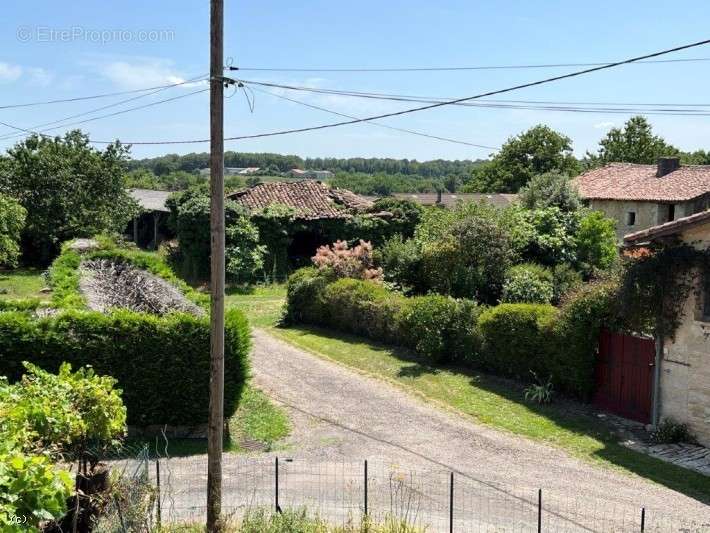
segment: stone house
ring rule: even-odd
[[[684,305],[682,322],[673,339],[657,340],[657,368],[655,390],[657,421],[667,416],[687,424],[702,445],[710,446],[710,270],[696,273],[694,282],[695,286]],[[702,250],[710,249],[710,210],[705,211],[624,236],[624,245],[637,246],[669,239],[678,239]]]
[[[610,163],[602,167],[583,173],[574,180],[582,199],[593,209],[602,211],[617,222],[617,235],[620,242],[626,234],[639,231],[702,211],[710,207],[710,165],[681,165],[677,157],[660,158],[657,165],[632,164],[628,163]]]

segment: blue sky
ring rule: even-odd
[[[345,1],[226,1],[225,54],[241,67],[377,67],[466,66],[612,61],[709,38],[710,3],[706,1],[668,2],[470,1],[373,0]],[[62,1],[4,2],[0,28],[4,39],[0,54],[0,105],[143,88],[193,78],[208,72],[209,2],[192,0],[100,2],[85,0]],[[509,94],[506,98],[566,101],[709,103],[710,62],[626,66]],[[543,122],[571,137],[577,155],[594,148],[609,126],[622,124],[626,115],[565,113],[533,110],[489,109],[452,107],[385,120],[390,125],[497,147],[510,136]],[[540,69],[455,72],[380,73],[313,73],[241,72],[243,78],[327,88],[453,97],[465,96],[559,74],[573,69]],[[227,150],[266,151],[313,156],[375,156],[420,159],[485,157],[492,151],[456,145],[362,124],[318,132],[227,143]],[[125,142],[208,137],[208,95],[203,93],[153,107],[81,125],[95,139],[120,139]],[[334,121],[336,117],[258,92],[252,113],[242,92],[226,100],[225,132],[229,136],[314,125]],[[657,133],[682,149],[710,149],[710,117],[650,117]],[[0,120],[26,129],[115,102],[125,97],[16,109],[0,109]],[[348,114],[364,116],[406,108],[413,104],[373,101],[334,96],[288,93],[292,97]],[[207,144],[133,147],[134,157],[209,150]],[[97,114],[101,114],[202,89],[201,85],[170,89]],[[674,58],[710,57],[710,45],[670,56]],[[0,139],[0,149],[5,149],[18,139]],[[0,136],[14,131],[0,126]]]

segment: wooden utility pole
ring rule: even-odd
[[[211,0],[210,41],[210,123],[211,130],[210,181],[211,275],[210,350],[211,359],[208,434],[207,525],[207,532],[221,532],[222,463],[224,410],[224,301],[225,279],[225,232],[224,193],[223,84],[223,0]]]

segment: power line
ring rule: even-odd
[[[103,106],[69,116],[56,120],[28,127],[27,130],[36,131],[40,128],[56,124],[98,112],[107,109],[122,105],[126,103],[150,96],[174,87],[177,85],[171,85],[162,87],[147,93],[136,96]],[[206,76],[200,76],[181,83],[181,85],[206,80]],[[0,136],[0,140],[17,137],[22,134],[13,133]],[[51,129],[56,129],[64,126],[61,125],[56,128],[48,128],[41,131],[51,131]]]
[[[66,127],[82,124],[89,122],[119,115],[125,113],[158,105],[208,91],[209,87],[201,90],[188,93],[138,106],[91,118],[45,129],[41,131],[35,131],[28,129],[1,122],[0,125],[23,132],[41,136],[46,138],[52,136],[44,134],[44,132]],[[111,144],[114,142],[92,141],[98,144]]]
[[[592,63],[564,63],[542,64],[510,65],[470,66],[440,67],[377,67],[337,68],[329,67],[321,68],[317,67],[301,68],[261,67],[226,67],[232,71],[256,71],[279,72],[401,72],[457,71],[496,70],[531,69],[574,67],[592,67],[613,64],[612,62],[594,62]],[[681,59],[651,60],[634,62],[640,64],[699,62],[710,61],[710,58],[686,58]]]
[[[654,109],[617,108],[611,107],[576,107],[565,105],[561,102],[551,102],[545,106],[543,101],[538,105],[511,103],[517,101],[495,100],[488,100],[481,102],[462,102],[454,105],[487,108],[519,109],[575,112],[588,113],[635,114],[640,112],[653,115],[682,116],[710,116],[710,109],[694,108],[686,107],[679,109],[668,108]],[[403,102],[430,103],[447,102],[450,98],[401,95],[382,93],[371,93],[355,91],[339,90],[287,85],[247,80],[240,80],[241,82],[251,87],[255,85],[296,91],[313,92],[311,93]],[[647,107],[654,104],[646,104]]]
[[[4,105],[0,106],[0,110],[5,109],[19,108],[51,104],[72,102],[95,99],[132,94],[159,89],[175,87],[191,83],[196,80],[187,80],[178,83],[156,86],[146,88],[108,93],[62,99],[58,99],[25,103]]]
[[[659,56],[708,44],[710,39],[701,41],[632,58],[626,60],[573,72],[536,81],[517,85],[498,90],[490,91],[471,96],[443,102],[439,102],[423,106],[357,119],[315,126],[224,138],[227,140],[242,140],[275,136],[319,130],[403,115],[436,108],[510,92],[530,87],[542,85],[624,65]],[[144,145],[173,144],[189,144],[209,142],[209,139],[200,139],[196,140],[127,142],[124,144]],[[112,144],[107,141],[92,141],[98,144]]]
[[[367,123],[389,129],[402,132],[424,137],[473,147],[493,150],[497,150],[497,147],[478,144],[435,135],[409,129],[397,127],[373,121],[367,121]],[[357,117],[305,102],[274,93],[263,89],[253,88],[256,91],[311,108],[339,116],[352,119],[359,119]]]

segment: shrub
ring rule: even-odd
[[[475,327],[479,309],[475,302],[468,300],[459,300],[439,295],[429,295],[406,299],[399,317],[400,337],[418,353],[430,359],[433,363],[448,362],[458,359],[473,359],[473,354],[478,348]]]
[[[537,303],[546,304],[551,302],[554,297],[553,273],[549,269],[536,264],[528,263],[512,267],[507,271],[501,301],[510,303]]]
[[[378,280],[382,279],[382,270],[374,267],[372,244],[361,240],[357,246],[350,249],[347,242],[338,240],[331,246],[320,246],[311,261],[321,270],[329,269],[338,278],[348,278]]]
[[[581,217],[575,238],[577,251],[577,261],[581,270],[589,275],[596,270],[605,270],[612,266],[618,256],[617,249],[617,240],[614,220],[606,217],[601,211],[588,211]]]
[[[664,418],[652,433],[650,437],[652,442],[658,444],[689,443],[693,443],[697,442],[695,437],[690,431],[686,423],[680,423],[671,418]]]
[[[413,239],[405,239],[400,235],[396,235],[383,243],[375,252],[376,263],[382,268],[384,280],[408,292],[415,292],[425,286],[422,269],[422,257],[420,245]]]
[[[403,299],[400,295],[391,292],[376,282],[351,279],[341,279],[328,285],[323,292],[322,299],[322,322],[339,330],[368,337],[379,341],[395,343],[401,342],[400,333],[398,327],[397,318]]]
[[[553,304],[558,305],[567,294],[580,288],[583,282],[581,274],[575,270],[568,264],[556,265],[552,270],[553,282],[553,290],[554,294],[552,302]]]
[[[0,529],[5,533],[19,533],[38,528],[40,522],[60,517],[66,512],[66,500],[72,491],[72,482],[69,472],[60,470],[53,465],[48,455],[44,454],[28,455],[16,448],[7,440],[0,440]],[[18,517],[19,521],[13,518]]]
[[[543,209],[547,207],[556,207],[565,212],[573,212],[579,209],[581,203],[578,191],[571,181],[569,176],[554,171],[535,175],[520,189],[518,197],[521,205],[530,210],[537,209]]]
[[[599,335],[602,327],[614,328],[619,325],[616,310],[616,301],[618,290],[617,281],[610,280],[584,285],[565,296],[560,307],[560,312],[553,326],[551,335],[557,345],[548,363],[553,380],[561,390],[585,399],[589,398],[594,388],[594,372]]]
[[[554,348],[549,335],[548,330],[558,311],[550,305],[536,304],[502,304],[482,312],[478,321],[482,344],[481,359],[483,366],[497,373],[527,380],[531,371],[544,377],[550,373],[546,363]]]
[[[114,388],[117,381],[108,376],[97,376],[91,368],[83,368],[72,374],[69,363],[61,363],[58,374],[51,374],[34,365],[24,362],[27,372],[16,385],[0,384],[0,409],[4,415],[0,427],[0,434],[13,435],[19,440],[18,445],[30,450],[39,448],[61,452],[80,452],[90,443],[109,443],[125,434],[126,410],[121,399],[121,391]]]
[[[140,426],[159,424],[193,425],[205,423],[207,419],[210,364],[210,329],[208,318],[176,313],[161,317],[117,309],[109,314],[70,310],[53,317],[34,319],[21,312],[0,312],[0,372],[13,380],[20,379],[22,371],[21,362],[28,359],[45,370],[56,371],[64,361],[76,366],[91,365],[99,374],[109,374],[116,378],[128,410],[128,424]],[[247,361],[250,341],[247,321],[241,312],[231,309],[226,315],[225,340],[225,417],[234,414],[248,372]]]
[[[308,267],[297,270],[288,278],[285,310],[282,320],[283,324],[296,324],[300,323],[317,324],[322,323],[323,318],[322,303],[322,295],[325,288],[333,278],[326,272],[322,272],[314,267]]]

